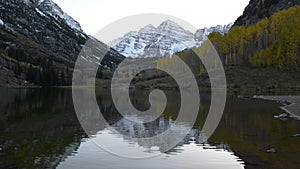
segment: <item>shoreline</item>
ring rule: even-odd
[[[290,116],[299,120],[300,120],[300,96],[253,96],[254,99],[260,99],[276,101],[283,102],[287,102],[291,104],[280,106],[280,108],[290,115]]]

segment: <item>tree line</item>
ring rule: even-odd
[[[1,53],[1,62],[8,68],[13,71],[16,77],[21,77],[25,81],[27,81],[36,85],[45,86],[63,86],[71,84],[72,71],[67,66],[63,67],[63,66],[59,67],[52,64],[54,61],[49,58],[45,58],[39,59],[37,64],[30,63],[31,57],[26,56],[27,54],[18,49],[14,48],[9,50],[6,55]],[[34,63],[38,61],[36,60],[35,59]]]

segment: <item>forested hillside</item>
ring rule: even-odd
[[[300,6],[295,6],[288,9],[276,13],[270,17],[263,19],[255,24],[244,26],[234,26],[227,34],[223,35],[217,32],[210,34],[209,39],[217,51],[224,66],[228,87],[237,90],[241,88],[253,89],[257,91],[265,90],[272,91],[275,89],[283,90],[292,89],[292,90],[299,89],[300,75]],[[182,60],[186,62],[196,76],[199,85],[207,87],[210,83],[206,72],[206,68],[197,57],[201,57],[210,46],[210,42],[204,42],[200,47],[189,50],[176,53]],[[159,60],[158,67],[172,66],[173,58],[164,58]]]
[[[99,50],[107,46],[93,38],[91,38],[82,31],[78,23],[65,13],[53,2],[49,0],[39,1],[12,0],[6,1],[2,0],[0,3],[1,12],[0,13],[0,86],[10,87],[35,86],[55,86],[70,85],[72,77],[73,69],[75,62],[82,47],[89,38],[98,44]],[[124,57],[114,50],[110,50],[102,62],[100,68],[114,68],[117,64],[121,62]]]
[[[275,67],[281,70],[294,70],[299,69],[300,63],[300,6],[296,6],[276,13],[270,17],[264,19],[253,25],[245,26],[236,26],[231,29],[228,34],[223,36],[218,33],[212,33],[209,37],[210,41],[213,43],[225,65],[235,66],[244,65],[249,65],[255,67]]]

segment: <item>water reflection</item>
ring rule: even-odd
[[[80,145],[81,139],[86,136],[78,123],[72,107],[72,102],[69,96],[71,91],[63,90],[57,90],[54,92],[51,90],[25,90],[1,89],[0,120],[0,168],[54,168],[68,156],[77,150]]]
[[[285,168],[298,169],[300,165],[298,157],[300,153],[300,139],[291,136],[300,132],[300,122],[293,119],[281,121],[272,117],[281,112],[277,103],[269,101],[246,99],[238,99],[233,96],[228,98],[223,118],[217,130],[207,143],[200,144],[199,136],[210,105],[210,95],[201,95],[201,103],[199,116],[191,131],[179,144],[167,153],[160,152],[161,144],[145,142],[140,142],[136,139],[161,133],[172,126],[177,116],[180,100],[176,100],[178,93],[171,91],[167,94],[169,102],[164,113],[152,125],[137,125],[123,119],[116,111],[111,101],[108,91],[97,91],[97,99],[100,110],[109,124],[119,133],[115,133],[106,126],[101,126],[95,132],[93,138],[88,138],[82,129],[77,119],[72,103],[71,90],[67,89],[13,90],[1,89],[0,112],[0,168],[123,168],[229,168],[243,168],[245,162],[246,168]],[[132,160],[116,156],[98,147],[93,140],[100,137],[105,138],[112,148],[117,148],[122,144],[131,149],[137,149],[146,154],[156,153],[160,156],[147,159]],[[149,105],[145,92],[131,93],[132,101],[136,108],[144,111]],[[264,151],[271,147],[275,147],[278,152],[274,154],[269,154]],[[125,153],[130,150],[123,150]]]
[[[233,153],[227,150],[222,148],[227,147],[222,145],[215,147],[207,145],[199,145],[192,141],[188,142],[188,144],[185,144],[174,149],[174,152],[172,152],[151,158],[137,160],[124,158],[118,156],[112,155],[100,149],[90,140],[83,143],[75,156],[71,156],[65,161],[61,163],[58,167],[62,169],[75,168],[89,168],[93,169],[104,168],[142,168],[151,169],[155,168],[178,169],[182,168],[195,169],[204,168],[219,169],[224,168],[235,169],[239,169],[243,168],[243,165]]]
[[[131,113],[127,113],[122,115],[116,109],[111,98],[110,92],[104,91],[96,91],[100,94],[98,96],[100,111],[91,98],[94,94],[93,89],[88,89],[76,88],[75,96],[76,94],[83,101],[76,103],[80,105],[76,107],[78,118],[84,129],[90,136],[96,137],[93,141],[108,152],[121,156],[135,158],[143,158],[155,156],[170,150],[171,149],[182,144],[183,140],[195,123],[193,122],[183,120],[188,119],[196,120],[197,115],[193,118],[183,118],[182,120],[178,120],[179,115],[177,112],[180,108],[180,93],[177,91],[166,91],[166,96],[168,99],[168,103],[164,112],[163,113],[154,111],[147,114],[146,118],[153,119],[157,119],[144,123],[139,123],[138,120],[132,121],[135,118],[141,119],[144,116],[136,115],[131,115]],[[139,91],[133,90],[130,94],[133,102],[133,106],[145,109],[149,107],[149,95],[150,91]],[[109,130],[109,132],[123,138],[123,140],[114,142],[114,137],[110,137],[110,135],[104,135],[102,130]],[[201,134],[193,135],[199,142],[206,139],[205,135]],[[130,142],[131,146],[129,147],[125,142]],[[152,104],[151,109],[156,106]],[[182,116],[187,116],[190,114],[185,114]],[[133,147],[135,143],[138,145]]]

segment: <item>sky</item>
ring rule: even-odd
[[[79,22],[84,32],[90,35],[95,35],[100,30],[104,28],[108,25],[122,18],[134,15],[148,13],[160,13],[176,17],[187,22],[197,28],[208,27],[218,25],[224,25],[235,21],[243,12],[250,0],[173,0],[147,0],[149,1],[141,0],[84,0],[86,1],[78,0],[52,0],[56,3],[67,13],[77,21]]]

